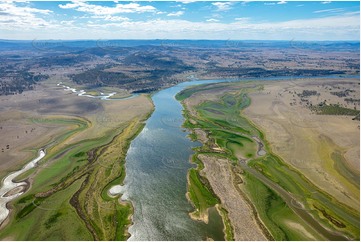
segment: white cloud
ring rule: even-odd
[[[72,20],[68,20],[70,21],[61,21],[60,24],[64,26],[64,25],[69,26],[73,26],[73,23],[76,21]]]
[[[223,15],[218,13],[213,13],[211,16],[212,18],[221,19],[223,18]]]
[[[48,14],[53,12],[50,10],[44,9],[40,9],[34,8],[27,6],[18,6],[12,1],[6,1],[8,2],[0,3],[0,12],[10,15],[25,15],[31,13],[33,13]]]
[[[25,28],[23,27],[32,28],[37,28],[41,27],[50,26],[51,23],[42,18],[54,12],[50,10],[44,9],[39,9],[28,6],[28,4],[19,6],[14,2],[10,1],[0,3],[0,27],[12,29],[15,28]],[[27,2],[22,2],[25,3]]]
[[[180,8],[184,5],[178,4],[177,5],[171,6],[169,7],[172,8]]]
[[[177,1],[175,2],[180,2],[184,4],[187,4],[192,3],[197,1],[195,0],[180,0],[182,1]]]
[[[92,4],[87,3],[82,1],[72,1],[72,3],[63,4],[59,4],[58,6],[63,9],[73,9],[77,11],[84,12],[97,15],[110,15],[122,13],[134,13],[155,12],[156,8],[152,6],[148,5],[143,6],[137,3],[121,4],[116,4],[115,7],[111,7]]]
[[[314,11],[313,13],[337,13],[342,12],[345,10],[342,8],[336,8],[332,9],[327,9]]]
[[[217,11],[227,11],[231,9],[233,7],[230,7],[234,4],[231,2],[216,2],[211,4],[217,7]]]
[[[95,15],[90,17],[93,17],[91,18],[102,19],[108,21],[116,22],[121,21],[129,21],[130,19],[126,17],[119,16],[107,15]]]
[[[303,4],[298,4],[300,5],[296,5],[296,7],[301,7],[305,5]]]
[[[248,3],[253,2],[252,0],[243,0],[241,3],[241,5],[246,6]]]
[[[283,39],[288,40],[294,38],[301,40],[318,40],[359,39],[359,15],[345,16],[337,16],[309,19],[302,19],[289,21],[277,22],[253,23],[249,21],[236,21],[232,23],[210,22],[194,22],[186,20],[177,19],[169,20],[156,20],[100,24],[87,27],[96,27],[97,31],[109,29],[120,29],[119,33],[113,31],[107,35],[102,36],[102,38],[135,38],[135,37],[147,39],[158,38],[169,38],[170,35],[175,39],[225,39],[229,38],[236,39],[262,39],[266,40],[279,39]],[[122,33],[127,33],[124,37]]]
[[[343,13],[344,16],[351,15],[360,15],[360,11],[353,11],[351,12],[347,12]]]
[[[332,2],[330,1],[325,1],[321,2],[321,4],[330,4]]]
[[[220,20],[212,18],[210,19],[205,20],[208,22],[219,22]]]
[[[248,39],[273,40],[280,39],[289,40],[293,38],[300,40],[359,40],[360,28],[360,15],[358,11],[352,12],[341,12],[336,16],[332,16],[276,22],[254,22],[249,19],[240,17],[229,23],[213,21],[222,18],[211,15],[205,21],[194,21],[179,19],[161,19],[134,21],[118,15],[113,10],[101,11],[102,14],[95,14],[93,10],[83,13],[91,21],[85,22],[80,15],[76,22],[74,17],[62,22],[55,22],[51,10],[33,8],[25,3],[18,6],[14,3],[0,3],[0,26],[1,38],[14,39],[50,39],[54,38],[61,39],[133,39],[152,39],[156,38],[163,39]],[[77,10],[78,6],[63,4],[65,6]],[[341,9],[334,9],[330,12],[341,11]],[[175,12],[172,16],[184,14]],[[78,2],[72,2],[67,4],[78,4]],[[159,11],[154,10],[154,16]],[[136,11],[133,5],[132,11]],[[105,14],[109,11],[113,14]],[[212,13],[221,14],[219,12]]]
[[[3,2],[7,2],[10,3],[14,2],[23,3],[31,3],[27,0],[3,0]]]
[[[264,5],[266,5],[270,6],[278,4],[279,5],[283,4],[287,4],[287,2],[282,0],[281,1],[275,2],[265,2]]]
[[[244,22],[249,21],[249,18],[245,17],[241,17],[233,19],[238,22]]]
[[[173,12],[166,15],[169,16],[173,16],[178,17],[183,15],[184,13],[184,11],[176,11],[178,12]]]

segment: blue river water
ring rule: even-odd
[[[224,240],[223,225],[221,218],[215,209],[210,209],[209,224],[192,220],[188,214],[194,210],[185,195],[187,191],[187,170],[193,166],[189,161],[190,155],[193,154],[192,147],[200,146],[200,143],[191,141],[187,136],[188,132],[181,127],[184,121],[181,104],[175,99],[175,95],[186,87],[193,85],[232,81],[236,80],[206,80],[204,81],[192,81],[181,83],[175,86],[160,91],[152,97],[155,106],[155,110],[147,122],[141,133],[132,141],[126,157],[126,176],[123,189],[123,198],[131,201],[134,207],[133,224],[129,230],[131,236],[129,240],[203,240],[209,238],[216,240]],[[273,80],[292,79],[292,77],[280,77],[276,78],[264,78],[261,80]],[[322,77],[323,78],[340,78],[336,76]]]
[[[185,130],[181,128],[184,119],[182,115],[182,105],[173,97],[180,91],[189,85],[219,82],[223,80],[206,80],[208,81],[186,82],[159,92],[152,97],[155,106],[155,110],[142,131],[132,142],[127,154],[126,165],[125,192],[123,196],[131,201],[135,208],[133,219],[134,225],[130,226],[131,240],[199,240],[210,238],[217,240],[224,240],[222,219],[214,208],[210,212],[210,220],[209,224],[192,220],[187,214],[193,210],[186,197],[187,182],[186,178],[188,169],[192,167],[189,158],[193,152],[191,148],[200,145],[200,143],[190,141]]]

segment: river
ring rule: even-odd
[[[199,142],[192,142],[187,136],[188,132],[181,127],[184,121],[181,104],[175,99],[175,95],[188,86],[209,83],[227,82],[227,80],[206,80],[204,81],[193,81],[181,83],[175,86],[160,91],[152,97],[155,106],[155,110],[142,131],[132,142],[128,151],[126,159],[126,176],[123,187],[118,186],[115,190],[123,194],[122,199],[131,201],[134,207],[133,224],[129,229],[131,236],[128,240],[203,240],[209,238],[216,240],[224,240],[223,225],[221,218],[215,209],[210,209],[209,224],[192,220],[187,214],[193,210],[185,195],[187,191],[187,171],[193,166],[189,161],[190,155],[193,154],[192,148],[201,145]],[[318,225],[325,237],[347,239],[347,238],[322,228]],[[279,77],[277,78],[262,78],[262,80],[283,80],[291,77]],[[311,220],[307,214],[297,211],[303,215],[302,217]],[[320,78],[337,78],[332,76]],[[293,198],[287,197],[287,201]]]
[[[128,229],[131,234],[130,240],[203,240],[209,238],[216,240],[224,240],[222,219],[214,208],[210,210],[208,224],[192,220],[187,214],[193,210],[185,195],[187,191],[187,182],[186,178],[188,169],[193,166],[189,161],[189,156],[193,154],[192,147],[202,145],[198,142],[191,142],[187,136],[188,132],[180,127],[184,121],[181,104],[175,99],[175,95],[188,86],[210,83],[228,82],[226,80],[207,80],[203,81],[193,81],[181,83],[176,86],[165,89],[155,94],[152,98],[155,105],[155,110],[142,131],[132,142],[126,157],[126,169],[127,173],[123,187],[119,190],[124,193],[122,198],[131,201],[135,208],[133,219],[134,224]],[[10,213],[5,204],[24,193],[22,187],[28,185],[24,182],[13,182],[14,178],[34,167],[45,155],[45,151],[40,149],[38,157],[31,161],[20,170],[11,173],[3,179],[0,189],[0,225]],[[82,89],[78,94],[108,101],[112,94],[97,96],[86,95]],[[263,78],[263,80],[284,79],[280,77],[276,78]]]
[[[174,97],[178,92],[190,85],[220,82],[225,80],[206,80],[208,81],[186,82],[159,92],[152,97],[155,106],[155,110],[142,131],[132,142],[126,157],[126,176],[123,189],[124,193],[122,198],[130,200],[135,208],[133,219],[134,224],[128,229],[131,234],[130,240],[199,240],[210,238],[217,240],[224,240],[222,220],[215,209],[211,209],[209,224],[192,220],[187,214],[193,210],[185,195],[187,191],[187,170],[193,166],[189,161],[189,157],[193,152],[191,148],[201,144],[197,142],[192,142],[186,137],[188,133],[180,127],[184,121],[182,114],[182,106]]]

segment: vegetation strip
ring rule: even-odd
[[[274,183],[295,195],[294,199],[308,210],[312,217],[316,219],[321,225],[331,231],[337,231],[345,235],[344,239],[349,238],[359,238],[359,225],[356,221],[359,216],[358,212],[337,201],[327,194],[316,187],[301,174],[290,167],[278,157],[270,151],[268,143],[263,141],[266,154],[262,156],[257,155],[254,142],[246,138],[252,135],[264,141],[264,136],[248,119],[243,116],[241,111],[251,103],[246,93],[258,90],[254,88],[242,88],[237,93],[225,94],[217,101],[205,101],[195,106],[192,115],[188,109],[183,113],[186,118],[184,126],[193,130],[192,138],[197,137],[195,130],[200,128],[207,133],[208,142],[197,150],[197,154],[205,153],[218,156],[223,154],[232,159],[235,166],[239,161],[247,161],[248,165],[262,174]],[[276,240],[290,240],[308,239],[284,222],[286,217],[290,218],[307,229],[317,239],[323,239],[312,230],[312,225],[307,224],[295,214],[292,207],[285,203],[281,197],[270,188],[266,186],[266,192],[256,192],[252,189],[260,189],[264,184],[255,177],[254,178],[245,170],[241,176],[245,181],[247,185],[241,187],[250,198],[261,219]],[[202,91],[202,87],[197,87],[184,90],[177,95],[178,100],[183,101],[183,107],[188,108],[184,104],[184,100],[198,92]],[[216,85],[206,85],[206,90],[221,88]],[[277,211],[282,208],[284,216],[275,215],[273,211]],[[257,188],[250,185],[258,183]]]
[[[81,131],[85,130],[93,125],[90,121],[82,119],[61,119],[32,120],[36,122],[57,122],[71,124],[76,124],[75,128],[66,132],[54,140],[54,146],[48,148],[48,154],[38,168],[27,175],[37,176],[32,185],[31,194],[16,200],[15,212],[10,221],[13,225],[5,227],[0,237],[14,234],[17,228],[32,221],[42,214],[43,218],[47,218],[50,222],[43,225],[50,231],[54,228],[49,225],[54,223],[58,224],[63,223],[57,217],[72,213],[71,217],[78,217],[71,222],[77,225],[73,227],[78,229],[77,235],[70,233],[66,239],[105,240],[126,240],[129,236],[127,229],[131,223],[132,205],[127,202],[118,202],[119,197],[109,197],[105,189],[115,182],[121,184],[125,176],[124,164],[126,152],[132,139],[145,127],[143,121],[150,117],[151,112],[127,123],[123,123],[97,139],[89,139],[63,146],[69,138]],[[41,225],[35,228],[28,227],[16,236],[19,240],[29,239],[40,240],[58,238],[54,230],[54,235],[46,238]],[[49,209],[42,209],[59,194],[64,192],[69,195],[69,201],[65,203],[63,208],[54,205]],[[72,193],[69,189],[74,189],[74,184],[78,184],[79,188]],[[55,214],[52,212],[59,210]]]

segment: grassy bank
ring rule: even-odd
[[[15,240],[126,240],[129,236],[127,230],[131,222],[131,217],[133,210],[131,203],[117,201],[120,197],[109,197],[107,191],[113,185],[122,183],[125,176],[125,170],[124,166],[126,153],[131,141],[144,127],[144,121],[149,117],[150,112],[125,123],[121,123],[115,128],[108,130],[98,137],[77,142],[71,142],[73,136],[81,132],[85,132],[91,127],[97,124],[81,118],[73,118],[33,120],[35,122],[54,122],[69,126],[68,131],[56,138],[47,149],[47,154],[36,169],[33,169],[21,177],[22,179],[30,177],[31,187],[25,196],[21,196],[13,202],[13,210],[10,218],[10,222],[0,233],[0,238]]]
[[[295,204],[301,203],[305,210],[315,218],[319,224],[331,231],[335,231],[346,236],[357,239],[359,238],[359,212],[334,199],[331,195],[319,189],[314,185],[303,175],[288,165],[275,154],[271,152],[264,134],[242,114],[242,110],[252,103],[247,94],[256,91],[259,87],[253,88],[240,88],[237,93],[226,92],[217,101],[204,101],[193,107],[197,116],[191,115],[188,109],[183,113],[186,118],[184,126],[192,130],[201,129],[207,134],[208,140],[202,147],[197,149],[197,154],[203,154],[218,156],[225,156],[237,166],[239,161],[247,162],[248,166],[255,170],[271,181],[273,186],[278,186],[291,194],[296,200]],[[295,212],[296,208],[285,202],[283,197],[271,187],[265,184],[251,174],[245,171],[242,175],[243,185],[240,186],[249,199],[256,212],[256,216],[260,219],[260,224],[264,224],[274,239],[279,240],[296,240],[325,239],[316,231]],[[200,85],[195,88],[188,88],[177,95],[178,100],[183,101],[200,91],[204,91]],[[238,84],[222,84],[218,85],[204,85],[205,90],[225,89],[225,85],[233,86]],[[257,153],[259,144],[257,140],[261,141],[267,154],[261,156]],[[193,132],[192,137],[196,137],[197,133]]]

